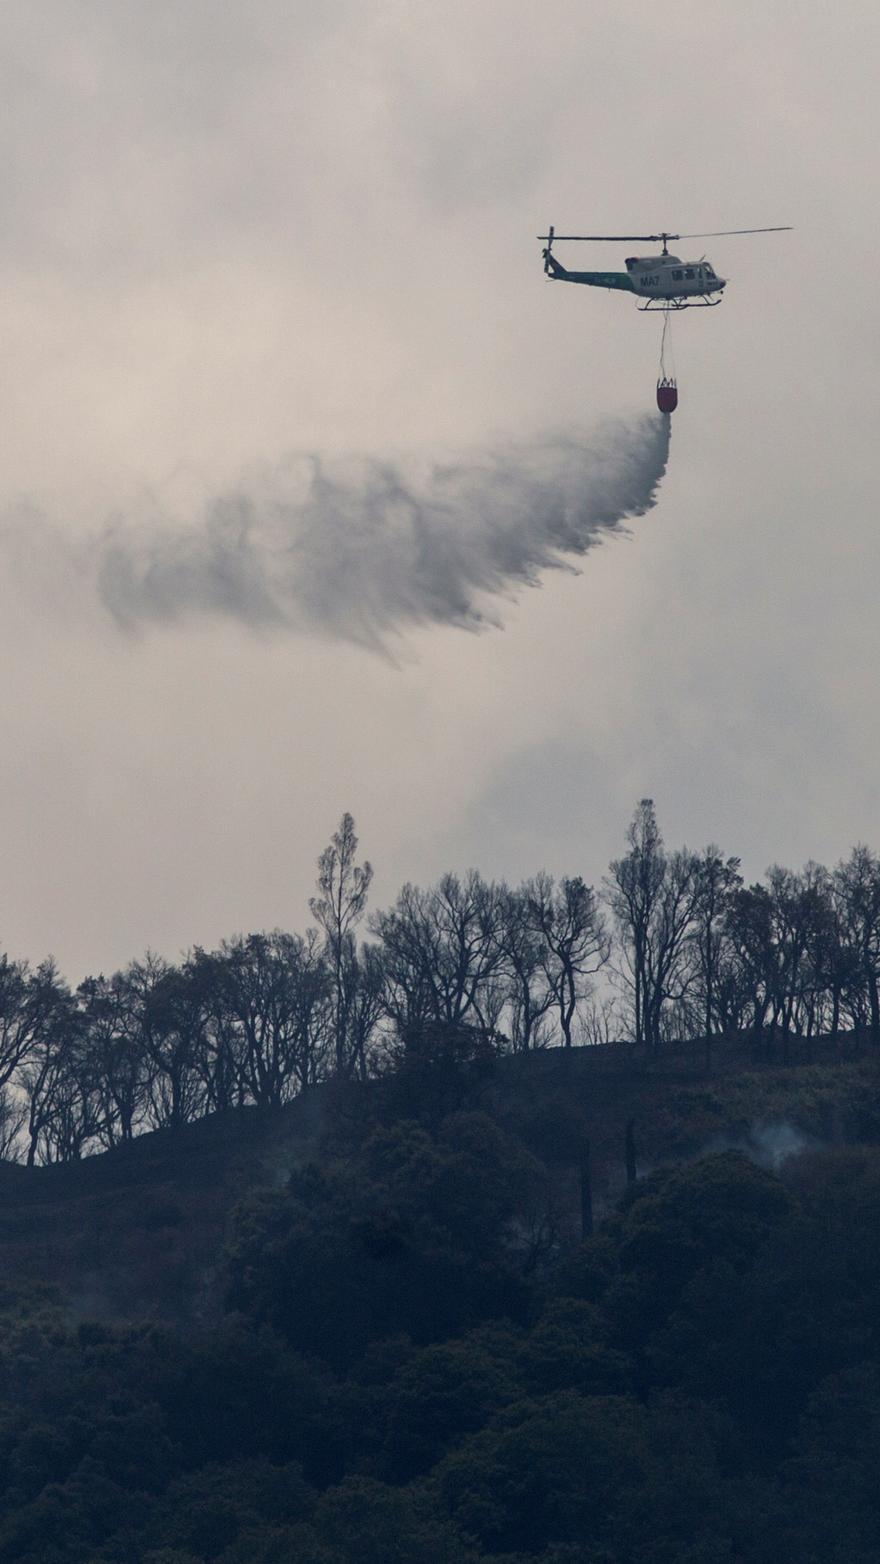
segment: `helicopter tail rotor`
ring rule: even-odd
[[[554,237],[554,228],[551,224],[548,230],[546,246],[543,251],[544,265],[544,271],[546,275],[550,272],[550,263],[551,253]]]

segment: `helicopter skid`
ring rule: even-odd
[[[705,296],[690,297],[682,296],[664,298],[651,295],[644,304],[638,307],[641,312],[655,312],[669,310],[681,310],[689,308],[716,307],[722,303],[722,298],[712,299]]]

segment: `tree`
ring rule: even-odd
[[[570,1545],[560,1558],[617,1560],[625,1557],[614,1548],[615,1500],[628,1498],[639,1485],[648,1462],[649,1442],[646,1410],[636,1401],[617,1396],[583,1396],[570,1389],[534,1400],[523,1399],[485,1429],[465,1441],[439,1464],[435,1477],[445,1509],[465,1536],[476,1538],[482,1554],[521,1557],[548,1557],[543,1551],[549,1544]]]
[[[323,1070],[328,1039],[328,1005],[332,984],[314,929],[304,937],[277,931],[251,935],[224,944],[214,958],[224,1029],[234,1028],[238,1035],[235,1045],[244,1091],[257,1105],[275,1107],[315,1083]]]
[[[648,1042],[654,1050],[659,1048],[663,1035],[664,1008],[668,1002],[678,1006],[685,1000],[694,977],[694,969],[690,957],[698,892],[695,874],[696,856],[685,848],[670,854],[650,926],[646,954],[645,1023]]]
[[[358,844],[353,817],[347,811],[342,817],[340,824],[318,861],[318,895],[309,899],[310,911],[324,933],[327,960],[332,974],[335,1066],[338,1074],[346,1073],[358,1064],[359,1054],[349,1035],[351,1007],[356,986],[357,953],[354,931],[364,912],[374,870],[368,860],[359,866],[356,862]]]
[[[842,1014],[847,1010],[852,1025],[859,1026],[865,995],[865,986],[861,977],[859,954],[853,943],[848,923],[845,894],[836,874],[829,874],[823,868],[823,906],[812,935],[811,959],[830,1006],[828,1025],[831,1037],[836,1039],[839,1034]]]
[[[90,1150],[94,1150],[101,1124],[101,1110],[97,1079],[85,1039],[72,1009],[66,1022],[62,1022],[46,1048],[46,1071],[40,1073],[41,1093],[29,1092],[33,1106],[39,1108],[34,1118],[39,1127],[37,1147],[42,1163],[75,1162]]]
[[[805,949],[800,977],[800,1017],[805,1035],[809,1038],[829,1028],[835,1036],[839,1026],[840,997],[843,985],[851,975],[852,966],[837,916],[830,877],[825,866],[809,861],[799,877],[799,895],[800,919],[804,926]]]
[[[385,1010],[385,971],[381,947],[366,943],[358,952],[354,952],[344,967],[347,1051],[351,1066],[361,1081],[367,1078],[371,1060],[371,1047],[376,1039]]]
[[[570,1049],[573,1039],[573,1027],[579,1003],[591,990],[590,978],[609,960],[610,947],[605,928],[593,891],[580,877],[562,879],[557,887],[550,876],[542,874],[526,884],[525,895],[533,930],[543,942],[542,961],[547,986],[558,1018],[564,1046]]]
[[[8,1085],[19,1071],[55,1016],[58,1000],[60,979],[52,961],[45,961],[33,973],[27,961],[12,961],[5,953],[0,958],[0,1089]]]
[[[247,1099],[245,1072],[245,1049],[241,1028],[234,1011],[226,1001],[228,982],[228,955],[223,950],[209,953],[197,947],[187,959],[184,969],[188,981],[199,998],[203,1019],[195,1060],[195,1067],[204,1088],[206,1111],[223,1111],[242,1106]]]
[[[855,955],[858,973],[866,994],[872,1043],[880,1043],[880,916],[880,859],[867,847],[860,844],[855,847],[846,861],[839,864],[834,872],[834,881],[847,940]]]
[[[656,905],[666,872],[666,859],[652,799],[643,799],[638,805],[627,832],[628,854],[610,864],[610,879],[605,881],[606,894],[615,919],[632,988],[634,1016],[634,1041],[638,1047],[647,1042],[648,980],[649,938]]]
[[[484,881],[477,871],[470,870],[463,879],[448,873],[435,886],[426,891],[405,884],[392,909],[374,916],[371,926],[381,941],[386,978],[386,1008],[402,1035],[435,1020],[452,1026],[477,1024],[485,1033],[493,1033],[504,1002],[504,990],[498,979],[505,959],[499,937],[499,895],[497,887]]]
[[[712,1331],[727,1324],[727,1315],[714,1319],[702,1284],[717,1273],[721,1289],[730,1287],[730,1279],[760,1266],[766,1241],[790,1222],[795,1202],[777,1177],[755,1166],[739,1153],[727,1152],[698,1162],[659,1170],[636,1183],[624,1210],[617,1239],[619,1271],[606,1298],[606,1315],[612,1324],[614,1344],[629,1350],[653,1350],[658,1374],[671,1375],[688,1371],[688,1344],[668,1335],[670,1319],[683,1309],[691,1329],[704,1344],[715,1339]],[[671,1371],[666,1356],[677,1364]]]
[[[605,890],[616,921],[623,950],[626,971],[633,997],[635,1042],[658,1050],[662,1039],[665,1007],[670,1003],[680,1005],[695,975],[689,959],[698,899],[698,881],[695,855],[685,849],[666,855],[651,800],[641,800],[627,834],[630,849],[626,857],[612,862]]]
[[[134,1024],[139,1030],[143,1048],[151,1064],[150,1089],[150,1116],[155,1126],[177,1128],[204,1113],[204,1092],[196,1063],[204,1038],[205,1016],[201,995],[185,971],[148,952],[143,962],[135,962],[127,969]]]
[[[287,1193],[271,1192],[248,1201],[240,1210],[231,1253],[232,1306],[281,1331],[296,1349],[343,1367],[357,1360],[371,1341],[404,1334],[421,1343],[440,1340],[483,1319],[521,1316],[526,1306],[530,1249],[522,1242],[534,1210],[547,1202],[544,1170],[521,1146],[480,1113],[450,1114],[433,1134],[405,1118],[378,1130],[355,1151],[294,1172]]]
[[[810,996],[815,980],[810,956],[812,937],[822,910],[822,889],[816,866],[808,865],[801,875],[777,866],[770,867],[768,876],[774,927],[776,990],[774,997],[773,1024],[779,1023],[782,1031],[784,1055],[787,1061],[790,1033],[805,1030],[810,1012]]]
[[[752,1032],[756,1040],[762,1036],[765,1018],[770,1007],[774,979],[772,971],[772,913],[770,896],[766,888],[758,884],[734,890],[727,912],[726,929],[736,956],[737,977],[751,1013]]]
[[[727,928],[739,954],[743,974],[751,995],[756,1036],[761,1036],[768,1014],[771,1039],[779,1028],[784,1058],[788,1059],[791,1032],[812,1034],[816,1027],[822,977],[816,966],[816,955],[828,922],[829,904],[824,872],[819,865],[808,864],[800,875],[777,865],[768,869],[768,884],[735,889],[728,903]]]
[[[78,1157],[97,1131],[98,1120],[93,1077],[83,1045],[83,1032],[69,990],[50,959],[27,977],[23,1006],[30,1014],[30,1045],[17,1075],[26,1103],[27,1166],[33,1166],[39,1157],[47,1161],[68,1160]]]
[[[713,844],[706,848],[693,862],[695,888],[693,915],[692,944],[696,955],[703,1005],[702,1021],[708,1059],[712,1032],[723,1029],[723,1013],[719,1004],[719,991],[724,970],[725,920],[733,892],[742,884],[739,859],[735,857],[724,859],[719,849]]]
[[[20,1134],[25,1122],[26,1110],[19,1093],[5,1087],[0,1093],[0,1161],[16,1161],[20,1142]]]
[[[499,939],[504,959],[506,986],[505,1014],[509,1016],[510,1038],[514,1052],[525,1052],[543,1043],[542,1022],[554,1003],[554,993],[547,976],[547,949],[542,932],[536,928],[530,905],[527,885],[513,891],[503,884],[499,889],[498,917]]]
[[[145,1112],[149,1100],[150,1066],[137,1020],[137,1004],[127,974],[117,973],[108,980],[103,975],[87,978],[77,989],[77,998],[99,1104],[98,1138],[104,1147],[131,1140]]]

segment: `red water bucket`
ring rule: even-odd
[[[658,381],[656,393],[658,409],[663,413],[670,414],[676,409],[678,401],[678,393],[676,384],[674,379],[663,378]]]

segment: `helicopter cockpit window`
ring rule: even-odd
[[[628,271],[631,271],[637,263],[637,257],[630,257],[625,259],[625,265]]]
[[[693,280],[695,275],[694,268],[692,267],[686,267],[685,270],[685,278],[689,280]]]
[[[711,266],[704,262],[704,270],[707,277],[714,277],[715,275],[713,270]]]

